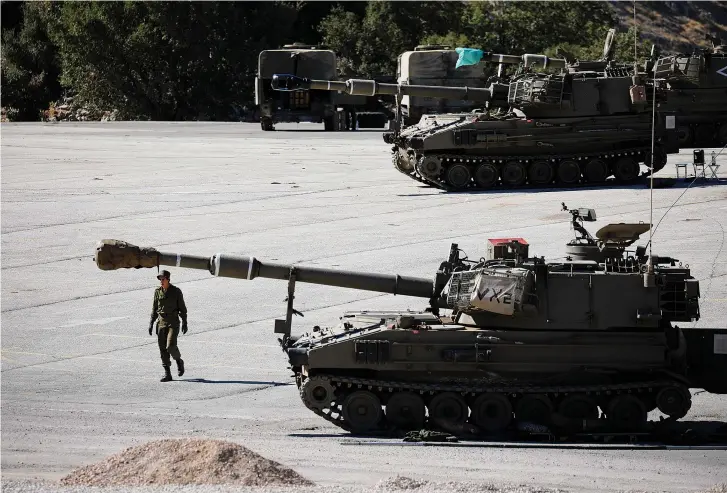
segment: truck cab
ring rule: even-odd
[[[259,54],[257,75],[255,79],[255,103],[259,109],[261,126],[264,131],[274,130],[274,123],[291,122],[297,123],[302,122],[319,123],[323,122],[326,130],[333,130],[336,116],[335,93],[315,90],[288,92],[274,91],[271,86],[273,74],[290,74],[313,79],[336,79],[336,56],[333,51],[320,48],[316,46],[296,43],[289,45],[284,45],[281,49],[265,50]]]

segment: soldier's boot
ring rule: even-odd
[[[182,359],[181,358],[176,360],[178,371],[178,376],[183,376],[185,370],[184,367],[184,363]]]
[[[170,366],[164,366],[165,374],[161,379],[160,381],[162,382],[166,382],[171,381],[173,380],[170,369]]]

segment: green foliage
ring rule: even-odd
[[[565,2],[543,1],[527,2],[487,1],[487,2],[467,2],[461,14],[459,30],[431,36],[424,38],[426,42],[442,43],[473,47],[498,53],[512,54],[533,53],[543,53],[550,48],[565,43],[576,43],[580,45],[590,46],[597,40],[603,41],[607,29],[616,25],[616,18],[608,2]]]
[[[267,2],[67,2],[53,5],[56,12],[51,23],[51,36],[58,47],[62,62],[62,83],[76,92],[77,101],[100,108],[118,110],[122,118],[183,120],[190,119],[228,119],[232,106],[251,99],[252,85],[258,53],[266,47],[282,44],[295,21],[295,8],[284,4]]]
[[[342,76],[356,75],[360,77],[370,77],[395,74],[398,56],[403,52],[413,49],[422,39],[458,26],[464,4],[460,2],[408,2],[374,1],[367,3],[363,16],[347,10],[342,6],[335,7],[328,16],[321,21],[320,28],[324,43],[339,54],[340,65],[339,70]]]
[[[20,10],[22,25],[2,29],[2,66],[0,83],[2,87],[2,106],[13,109],[7,115],[13,120],[37,120],[41,111],[48,108],[49,103],[60,97],[61,89],[59,81],[59,67],[56,48],[49,40],[44,15],[44,3],[25,3]]]
[[[589,45],[584,45],[569,43],[562,43],[557,48],[571,54],[574,59],[587,60],[596,60],[602,58],[607,32],[607,28],[604,27],[601,32],[597,34],[593,42]],[[617,32],[614,42],[613,55],[613,59],[625,63],[632,63],[634,60],[634,38],[635,28],[631,27],[627,32]],[[643,65],[643,61],[650,56],[651,49],[653,45],[651,41],[641,39],[637,32],[636,50],[637,55],[636,59]],[[556,48],[549,48],[545,54],[552,56],[557,56]]]
[[[94,110],[118,110],[120,118],[165,120],[228,119],[233,110],[252,100],[253,86],[259,52],[295,41],[325,45],[338,53],[341,77],[394,76],[399,55],[421,44],[440,44],[475,47],[499,53],[543,53],[554,56],[559,48],[578,59],[600,59],[607,30],[617,24],[612,3],[604,1],[585,2],[543,1],[523,2],[501,1],[404,2],[380,0],[365,2],[274,1],[266,2],[173,2],[167,1],[61,2],[43,1],[3,4],[2,87],[3,106],[18,109],[17,119],[37,119],[40,111],[59,98],[63,87],[80,104]],[[616,35],[616,59],[633,61],[633,30]],[[639,42],[638,59],[649,55],[651,43]]]

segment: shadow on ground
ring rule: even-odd
[[[213,380],[202,378],[195,378],[191,379],[182,379],[176,380],[180,382],[196,383],[219,384],[232,384],[255,385],[282,386],[288,386],[293,384],[289,382],[259,381],[235,380]]]

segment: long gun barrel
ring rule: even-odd
[[[431,299],[434,287],[433,281],[428,279],[387,274],[366,273],[263,262],[253,257],[219,253],[209,257],[157,251],[153,248],[140,247],[118,240],[102,240],[96,245],[95,262],[101,270],[114,270],[124,268],[153,268],[162,265],[210,271],[213,276],[250,280],[260,277],[290,281],[293,275],[295,281],[424,298]]]
[[[404,95],[424,97],[433,97],[445,99],[468,100],[483,102],[489,102],[493,97],[494,87],[480,88],[463,86],[459,87],[380,83],[373,80],[357,79],[351,79],[344,81],[313,80],[288,74],[274,74],[271,83],[273,90],[286,91],[315,90],[338,91],[353,95],[371,96],[376,95]]]

